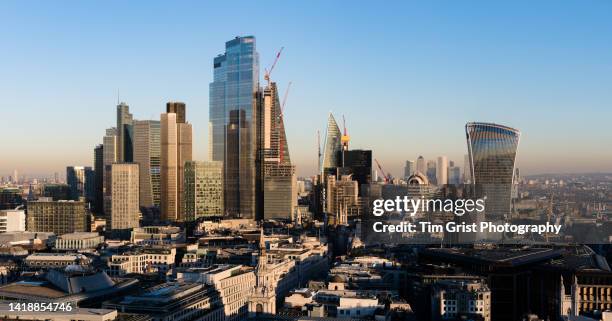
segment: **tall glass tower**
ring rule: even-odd
[[[509,218],[511,207],[511,198],[516,154],[520,136],[520,131],[506,126],[490,123],[473,122],[466,124],[466,133],[467,139],[470,175],[475,188],[476,196],[482,198],[486,197],[485,204],[485,214],[488,219],[502,219]]]
[[[244,218],[255,218],[256,204],[256,182],[257,124],[257,109],[259,86],[259,58],[256,49],[255,37],[251,36],[233,38],[225,44],[225,53],[214,58],[214,76],[213,81],[210,85],[209,134],[210,140],[209,144],[210,160],[223,162],[224,166],[225,188],[224,196],[225,210],[227,216]]]

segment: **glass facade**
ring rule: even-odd
[[[476,191],[476,197],[486,198],[485,203],[485,213],[487,219],[500,219],[509,218],[511,207],[511,197],[516,154],[520,136],[520,132],[513,128],[491,123],[467,123],[466,128],[470,175]]]
[[[342,148],[341,143],[341,133],[336,121],[332,114],[330,112],[328,119],[327,132],[324,147],[322,165],[322,172],[325,173],[327,169],[334,168],[334,169],[340,165],[340,160],[339,159]]]
[[[141,121],[136,120],[133,122],[134,142],[135,142],[133,152],[134,162],[139,164],[140,190],[140,197],[139,199],[141,207],[160,207],[161,203],[161,125],[160,121],[149,120]]]
[[[259,89],[259,60],[254,36],[236,37],[226,43],[225,53],[214,58],[214,77],[210,87],[209,131],[210,137],[210,160],[223,162],[225,174],[225,207],[226,215],[233,217],[255,218],[255,162],[257,150],[256,145],[256,94]]]

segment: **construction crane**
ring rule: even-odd
[[[267,84],[269,88],[270,82],[270,75],[275,67],[279,59],[284,48],[285,47],[281,47],[279,51],[277,53],[274,61],[269,70],[267,69],[265,69],[264,78],[267,83]]]
[[[290,81],[284,95],[282,103],[280,107],[280,112],[278,118],[278,122],[277,126],[280,127],[283,122],[284,111],[287,99],[292,82]],[[283,161],[284,151],[284,135],[281,135],[279,142],[279,151],[280,163],[284,162]],[[283,133],[284,131],[284,125],[283,127]]]
[[[385,183],[389,183],[391,180],[390,174],[386,174],[381,165],[376,158],[375,161],[385,180]]]
[[[347,131],[345,117],[344,115],[342,116],[343,120],[343,136],[341,137],[341,141],[343,149],[343,151],[348,151],[348,147],[350,139],[350,136],[348,136]]]

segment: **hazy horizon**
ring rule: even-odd
[[[516,165],[523,174],[612,172],[612,132],[609,127],[612,116],[612,22],[608,16],[612,3],[598,2],[584,7],[578,2],[530,2],[496,3],[482,2],[468,9],[456,2],[363,4],[358,6],[320,1],[304,3],[268,2],[262,3],[241,3],[241,11],[228,4],[189,2],[172,3],[74,2],[64,8],[52,3],[0,2],[1,33],[6,49],[0,52],[2,109],[0,177],[11,175],[14,169],[31,176],[52,175],[55,171],[64,176],[66,165],[93,165],[93,148],[102,141],[105,129],[116,125],[117,89],[136,119],[159,119],[167,101],[175,100],[187,103],[187,120],[194,126],[194,160],[208,159],[208,86],[212,78],[212,58],[224,52],[224,43],[237,35],[255,35],[260,56],[260,79],[281,46],[286,47],[272,76],[283,94],[289,81],[293,82],[284,116],[291,156],[301,177],[316,173],[316,130],[320,130],[323,141],[328,112],[332,110],[342,130],[342,114],[346,117],[351,149],[372,149],[375,158],[394,176],[402,176],[404,163],[423,155],[428,160],[444,154],[462,167],[466,148],[464,125],[470,121],[494,122],[522,130]]]

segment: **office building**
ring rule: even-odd
[[[65,184],[45,184],[42,189],[42,196],[50,198],[54,201],[65,200],[71,200],[71,189],[69,185]]]
[[[425,160],[423,156],[419,156],[417,159],[416,166],[416,171],[424,175],[428,174],[427,173],[427,168]]]
[[[85,210],[85,203],[80,201],[55,201],[41,200],[28,203],[27,216],[27,230],[33,232],[52,232],[59,235],[76,232],[85,232],[88,228],[86,211]]]
[[[111,231],[125,231],[139,226],[139,168],[138,164],[130,163],[116,163],[112,165],[111,174],[111,214],[108,218],[106,228]]]
[[[134,138],[133,153],[134,163],[139,164],[140,193],[139,198],[141,207],[160,207],[161,203],[161,125],[160,121],[148,120],[141,121],[133,120],[133,130]]]
[[[339,170],[338,175],[351,175],[352,180],[357,181],[359,194],[360,196],[363,184],[370,184],[372,181],[372,150],[342,150],[342,159],[343,167]]]
[[[335,169],[341,165],[340,157],[340,153],[342,149],[342,144],[341,139],[342,135],[335,119],[332,113],[329,113],[328,119],[327,130],[324,144],[322,166],[321,170],[324,175],[326,175],[331,172],[335,175]]]
[[[205,268],[186,268],[177,270],[177,280],[183,281],[211,286],[220,295],[224,309],[224,318],[217,321],[235,321],[246,320],[248,315],[248,299],[254,288],[256,283],[256,277],[252,268],[239,265],[213,265]]]
[[[0,187],[0,209],[14,209],[21,205],[23,205],[24,201],[21,194],[22,192],[21,188],[9,187],[3,187],[5,188]]]
[[[133,134],[132,129],[133,119],[132,115],[129,111],[129,107],[126,103],[122,102],[117,105],[117,162],[133,162]]]
[[[263,104],[258,104],[258,114],[262,116],[258,118],[259,146],[259,152],[257,165],[264,168],[257,171],[260,176],[257,182],[262,185],[263,195],[259,195],[259,202],[263,202],[263,211],[258,218],[290,220],[297,202],[295,167],[291,162],[289,150],[276,82],[272,82],[264,89],[263,98]]]
[[[224,214],[224,199],[223,195],[224,191],[223,165],[221,162],[211,161],[206,162],[188,161],[185,163],[184,176],[184,198],[183,211],[186,221],[193,221],[203,217],[222,217]]]
[[[489,123],[467,123],[466,132],[470,164],[469,168],[477,197],[482,198],[486,197],[485,208],[485,214],[487,218],[505,219],[509,217],[511,210],[511,198],[516,154],[521,131],[501,125]]]
[[[24,210],[0,210],[0,233],[13,232],[22,232],[26,230],[26,216]]]
[[[437,158],[436,173],[436,181],[438,185],[447,185],[448,183],[448,160],[446,156],[441,156]]]
[[[463,318],[475,320],[491,321],[491,292],[487,286],[480,281],[473,281],[469,282],[461,281],[444,280],[436,282],[432,287],[431,312],[432,320],[438,320],[459,319]]]
[[[119,277],[133,273],[139,274],[152,273],[165,273],[174,267],[176,252],[176,248],[163,246],[151,247],[137,247],[121,254],[112,255],[108,263],[108,268],[107,273],[113,277]]]
[[[94,173],[91,167],[74,166],[67,167],[66,175],[67,183],[70,187],[71,194],[70,195],[70,199],[74,200],[78,200],[83,197],[89,200],[93,198],[91,194],[93,191],[93,181],[95,178]]]
[[[93,202],[92,206],[94,214],[103,214],[103,198],[104,192],[103,188],[104,178],[104,148],[103,144],[95,146],[94,153],[94,173]]]
[[[461,173],[460,167],[456,166],[450,166],[448,170],[449,175],[448,180],[449,180],[449,184],[454,185],[458,185],[462,184]]]
[[[104,214],[108,217],[111,213],[111,198],[112,192],[111,185],[112,165],[118,161],[118,142],[117,129],[113,127],[106,130],[106,134],[103,138],[103,183],[103,206]]]
[[[182,111],[183,117],[185,117],[184,104],[170,102],[167,105],[167,113],[161,114],[161,211],[162,219],[173,221],[184,221],[184,215],[181,210],[183,202],[184,168],[185,162],[192,160],[192,126],[188,123],[179,123],[177,116],[179,115],[168,111]],[[177,109],[182,104],[183,108]]]
[[[233,39],[225,43],[225,52],[214,58],[213,65],[214,70],[213,81],[210,85],[209,134],[209,144],[210,160],[223,162],[225,174],[225,190],[224,195],[226,216],[240,218],[255,218],[256,210],[256,160],[258,148],[257,143],[257,105],[260,101],[259,84],[259,58],[256,48],[256,41],[254,36],[246,36]]]
[[[120,311],[124,314],[121,319],[139,321],[143,319],[134,316],[142,316],[147,320],[168,320],[185,321],[189,320],[206,321],[225,321],[224,316],[223,309],[219,295],[214,288],[198,283],[174,282],[162,283],[123,297],[104,302],[102,306],[111,311]]]
[[[413,161],[407,160],[404,169],[404,179],[406,179],[413,175],[415,172],[416,171],[415,162]]]
[[[437,184],[437,162],[434,160],[428,160],[427,163],[426,175],[428,179],[430,184],[438,185]]]

